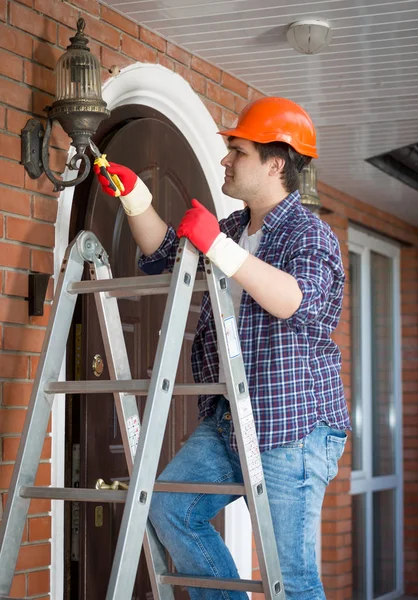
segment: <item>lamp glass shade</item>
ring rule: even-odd
[[[301,197],[301,203],[314,212],[318,212],[321,208],[321,204],[317,189],[317,170],[315,165],[312,160],[308,165],[303,168],[300,174],[300,184],[299,188]]]
[[[92,101],[97,100],[102,101],[101,88],[100,64],[97,58],[87,50],[81,49],[71,49],[64,53],[60,58],[57,63],[55,72],[56,76],[56,101],[69,100],[88,100]]]

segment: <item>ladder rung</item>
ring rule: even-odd
[[[21,486],[19,494],[22,498],[36,498],[72,501],[115,503],[122,503],[126,501],[127,490],[101,490],[86,488],[62,488],[43,486]],[[154,492],[198,493],[210,494],[241,495],[245,494],[244,484],[220,483],[214,484],[210,483],[190,482],[186,483],[174,482],[156,482],[154,486]]]
[[[44,393],[51,394],[66,393],[78,394],[87,393],[85,394],[110,393],[123,393],[132,394],[140,396],[146,396],[148,392],[150,380],[106,380],[104,381],[74,381],[52,382],[45,385]],[[218,383],[213,384],[174,384],[173,396],[174,395],[225,394],[227,391],[226,384]]]
[[[71,294],[82,294],[102,292],[107,292],[108,297],[127,297],[168,294],[172,277],[172,274],[164,274],[139,277],[133,277],[75,282],[68,285],[67,292]],[[207,280],[196,280],[193,289],[196,292],[202,292],[208,290]]]
[[[263,592],[263,585],[261,581],[257,580],[252,580],[228,578],[211,578],[201,576],[177,574],[178,573],[164,573],[159,578],[162,583],[177,586],[183,586],[205,588],[220,589],[244,591],[255,592]]]

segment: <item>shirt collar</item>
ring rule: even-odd
[[[274,209],[264,217],[263,229],[271,230],[277,227],[282,221],[286,219],[290,212],[294,209],[296,204],[300,201],[300,192],[297,190],[288,195],[286,198],[276,205]],[[250,210],[247,206],[241,213],[240,218],[240,222],[241,226],[245,226],[249,222],[250,216]]]

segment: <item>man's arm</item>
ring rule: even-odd
[[[134,239],[144,255],[148,256],[153,254],[161,245],[166,235],[168,226],[159,216],[151,204],[152,200],[152,195],[142,180],[130,169],[115,163],[109,163],[107,169],[110,174],[118,176],[123,185],[124,189],[120,197],[120,200],[127,215],[130,228]],[[100,174],[100,168],[96,165],[94,169],[100,183],[104,192],[114,197],[115,193],[109,186],[109,182],[106,177]]]
[[[249,254],[245,260],[233,276],[234,280],[242,286],[256,302],[272,315],[280,319],[288,319],[297,311],[302,301],[302,293],[296,280],[293,276]]]
[[[168,226],[159,216],[151,204],[142,214],[134,216],[128,216],[128,222],[133,236],[138,246],[144,255],[148,256],[153,254],[161,245],[165,237]]]

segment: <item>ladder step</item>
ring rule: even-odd
[[[48,394],[56,394],[60,393],[69,394],[80,394],[84,393],[88,394],[113,393],[126,393],[131,395],[146,396],[149,388],[150,380],[107,380],[103,381],[73,381],[51,382],[46,384],[44,391]],[[220,383],[212,384],[174,384],[173,396],[188,395],[225,394],[227,391],[226,384]]]
[[[107,296],[121,298],[126,297],[156,295],[168,294],[170,287],[172,275],[170,274],[148,276],[98,280],[88,280],[79,282],[71,283],[67,286],[67,292],[71,294],[84,294],[91,293],[106,292]],[[194,292],[203,292],[208,290],[207,280],[196,280],[193,288]]]
[[[75,501],[113,503],[123,503],[126,501],[127,491],[123,490],[101,490],[86,488],[60,488],[44,486],[22,486],[19,493],[20,497],[33,499],[36,498]],[[182,483],[170,482],[155,482],[154,489],[155,492],[199,493],[210,494],[239,495],[245,495],[245,488],[243,484],[221,483],[216,484],[195,482]]]
[[[257,580],[252,580],[228,578],[215,578],[191,575],[186,575],[174,573],[162,573],[159,578],[162,583],[177,586],[183,586],[203,588],[222,589],[255,592],[263,592],[263,585],[261,581]]]

